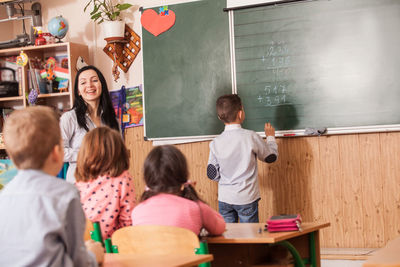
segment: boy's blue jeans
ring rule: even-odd
[[[258,223],[259,221],[258,210],[258,203],[259,199],[249,204],[241,205],[234,205],[219,201],[218,204],[219,208],[219,212],[222,216],[224,219],[226,223],[237,223],[239,219],[241,224],[242,223]]]

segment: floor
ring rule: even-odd
[[[368,256],[373,254],[377,249],[375,248],[321,248],[321,267],[362,267],[362,265],[368,257]]]
[[[362,265],[364,262],[364,260],[321,260],[321,267],[362,267]]]

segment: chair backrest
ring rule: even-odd
[[[176,254],[181,255],[194,255],[196,249],[198,249],[200,245],[197,235],[188,229],[171,226],[147,225],[142,225],[138,226],[131,226],[122,228],[114,232],[112,236],[112,244],[117,246],[119,253],[124,254],[158,255]]]

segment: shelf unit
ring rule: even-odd
[[[85,45],[69,42],[60,43],[37,46],[32,46],[12,48],[0,50],[0,58],[12,56],[18,56],[22,50],[27,54],[28,58],[37,57],[43,60],[49,56],[62,55],[67,55],[69,72],[68,74],[69,84],[67,92],[43,94],[38,94],[38,99],[36,104],[51,106],[59,110],[67,110],[72,108],[73,104],[73,89],[75,76],[77,71],[76,68],[76,63],[79,56],[83,58],[85,62],[89,63],[89,56],[88,47]],[[29,91],[28,74],[29,66],[28,64],[22,68],[21,87],[21,96],[5,97],[0,97],[0,109],[7,108],[12,108],[14,109],[27,107],[29,104],[25,96]],[[5,148],[0,143],[0,150]]]
[[[67,55],[68,61],[68,67],[69,71],[68,75],[69,83],[68,92],[45,94],[39,94],[37,104],[52,106],[58,109],[66,110],[72,108],[73,102],[73,93],[74,79],[77,71],[76,68],[76,63],[79,56],[83,58],[85,62],[89,62],[89,56],[88,47],[85,45],[69,42],[59,43],[38,46],[32,46],[4,49],[0,50],[0,57],[15,56],[19,55],[22,50],[27,54],[28,58],[36,57],[44,60],[46,57],[58,55]],[[29,69],[28,65],[21,68],[23,68],[21,80],[22,84],[22,96],[6,97],[0,98],[0,108],[23,108],[28,106],[29,104],[24,96],[29,92],[28,84],[28,77],[27,73]]]

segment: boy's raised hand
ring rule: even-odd
[[[275,136],[275,130],[273,126],[269,123],[265,123],[264,129],[266,137],[267,136]]]

